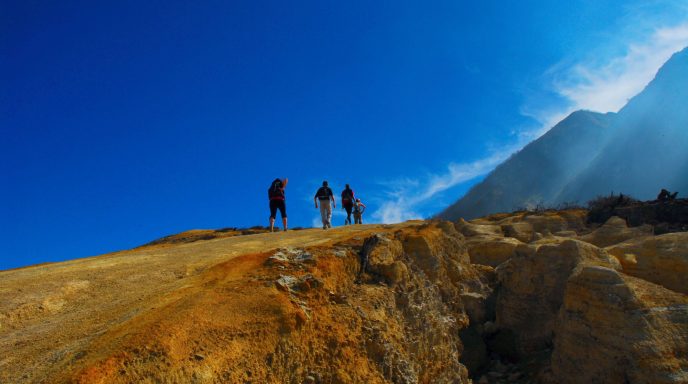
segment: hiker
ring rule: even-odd
[[[345,225],[351,225],[351,215],[354,204],[354,191],[350,188],[349,184],[346,184],[344,189],[341,194],[341,202],[343,209],[345,209],[347,214],[347,218],[345,220]]]
[[[287,177],[282,180],[276,178],[272,183],[268,191],[270,214],[270,231],[274,232],[274,224],[276,216],[276,211],[279,209],[282,218],[283,226],[283,230],[287,232],[287,220],[285,198],[285,189],[288,181]]]
[[[359,198],[356,198],[355,201],[353,209],[355,224],[362,224],[362,215],[364,212],[366,208],[365,204],[363,204]]]
[[[336,207],[336,203],[333,194],[332,190],[328,186],[328,182],[323,180],[322,186],[317,191],[314,198],[315,206],[318,209],[318,200],[320,203],[320,209],[321,217],[323,225],[323,229],[331,228],[331,223],[332,209]],[[331,201],[332,205],[329,205]]]

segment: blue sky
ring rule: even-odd
[[[68,1],[2,1],[0,9],[0,269],[87,256],[130,248],[160,237],[190,229],[267,225],[266,189],[274,177],[288,177],[287,208],[291,226],[312,226],[318,217],[311,198],[323,179],[329,180],[337,195],[347,181],[369,207],[366,222],[390,222],[431,215],[454,201],[496,165],[574,109],[617,110],[625,100],[640,91],[670,54],[688,44],[688,8],[683,1],[571,1],[303,2],[259,1],[243,2],[209,1],[198,3],[167,1],[72,2]],[[338,210],[334,224],[344,220]]]

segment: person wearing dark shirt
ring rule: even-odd
[[[331,228],[331,223],[332,209],[336,207],[336,203],[333,194],[332,190],[328,186],[328,181],[323,181],[322,187],[319,188],[316,193],[314,199],[316,209],[319,207],[318,203],[320,203],[320,209],[321,217],[323,225],[323,229]]]
[[[268,191],[270,214],[270,231],[274,231],[274,224],[276,216],[276,211],[279,209],[282,218],[283,226],[283,230],[287,232],[287,220],[285,196],[285,189],[288,181],[287,177],[281,180],[277,177],[272,183]]]
[[[346,184],[344,189],[341,194],[341,201],[342,207],[346,210],[347,216],[345,224],[351,225],[351,215],[354,204],[354,191],[350,188],[349,184]]]

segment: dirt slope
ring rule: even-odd
[[[353,237],[365,238],[373,231],[379,231],[384,228],[367,225],[323,231],[318,229],[225,238],[195,242],[189,244],[152,246],[90,258],[0,272],[0,352],[0,383],[52,381],[56,378],[66,379],[71,367],[86,365],[93,359],[129,345],[145,344],[145,340],[157,337],[156,331],[161,332],[167,343],[185,343],[199,327],[193,322],[223,318],[232,330],[219,340],[230,338],[233,333],[245,333],[258,328],[268,312],[281,310],[265,304],[278,298],[256,295],[242,299],[243,294],[250,295],[253,290],[245,289],[254,283],[258,290],[262,283],[246,282],[247,273],[262,263],[269,251],[282,247],[327,245]],[[207,288],[219,286],[230,295],[223,295],[223,307],[216,306],[218,290]],[[242,316],[252,326],[240,327],[233,320]],[[123,335],[136,334],[142,340],[123,340]],[[246,291],[240,295],[231,295],[234,288]],[[240,300],[234,306],[230,300]]]

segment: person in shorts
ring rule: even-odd
[[[285,190],[288,180],[287,178],[281,179],[277,178],[272,183],[268,191],[270,212],[270,232],[274,231],[274,224],[277,210],[279,210],[282,218],[283,226],[283,230],[287,232],[287,220],[285,196]]]

